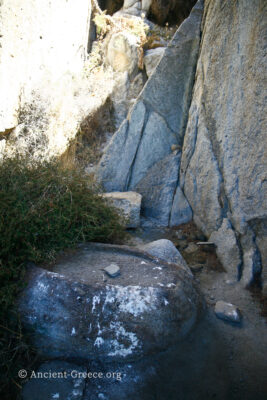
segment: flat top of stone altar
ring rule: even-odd
[[[69,254],[68,253],[58,258],[54,265],[47,268],[51,271],[64,276],[69,279],[91,285],[96,286],[103,286],[103,284],[119,285],[122,286],[137,285],[143,287],[162,287],[171,288],[175,286],[185,278],[186,272],[176,264],[167,263],[157,258],[151,256],[140,250],[131,249],[125,246],[108,245],[102,244],[91,243],[82,246],[76,251]],[[116,264],[120,269],[120,274],[116,277],[109,277],[103,270],[112,264]]]

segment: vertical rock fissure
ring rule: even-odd
[[[170,211],[169,215],[168,226],[170,226],[171,218],[172,214],[172,210],[174,202],[174,200],[176,193],[178,189],[179,181],[179,173],[181,162],[181,160],[177,166],[177,175],[176,188],[173,193]]]
[[[149,113],[147,109],[145,103],[144,105],[146,110],[145,114],[144,121],[139,138],[139,141],[136,148],[135,154],[133,158],[132,162],[130,166],[126,180],[126,185],[125,183],[126,189],[126,191],[128,191],[131,184],[132,177],[132,173],[135,163],[139,148],[142,141],[143,136],[147,123],[149,117]],[[129,131],[129,126],[128,129]]]

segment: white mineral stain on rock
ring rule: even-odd
[[[77,389],[74,389],[72,392],[72,394],[74,397],[75,399],[77,396],[81,396],[82,395],[82,391]]]
[[[100,327],[99,321],[97,324],[98,331],[98,335],[100,335],[102,333],[102,329]]]
[[[71,336],[77,335],[76,334],[76,332],[75,327],[73,327],[71,332]]]
[[[100,304],[100,296],[96,296],[96,294],[93,298],[92,305],[93,303],[92,309],[92,311],[93,313],[96,308],[96,304]]]
[[[111,356],[120,356],[125,357],[133,353],[134,350],[140,346],[139,342],[135,333],[126,331],[121,322],[111,322],[110,325],[110,329],[114,331],[116,339],[112,340],[111,342],[111,346],[113,350],[107,355]],[[130,344],[126,348],[125,342]]]
[[[99,348],[103,343],[104,345],[104,341],[102,337],[97,337],[94,343],[94,346],[97,346]]]
[[[80,386],[81,384],[82,386],[83,380],[82,378],[77,378],[79,379],[75,379],[74,386],[74,388],[76,388]]]
[[[125,287],[119,286],[106,286],[106,298],[102,310],[103,311],[107,304],[114,303],[115,301],[118,305],[118,311],[125,313],[129,313],[135,316],[135,317],[145,312],[148,312],[156,308],[157,301],[158,297],[158,289],[151,287],[143,288],[139,286],[129,286]]]
[[[50,286],[46,285],[42,282],[38,282],[37,286],[39,290],[43,292],[47,292],[49,287]]]

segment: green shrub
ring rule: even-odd
[[[36,162],[30,164],[24,159],[19,157],[15,159],[5,159],[0,166],[0,308],[0,360],[3,380],[0,387],[5,390],[9,400],[12,398],[11,391],[17,385],[16,376],[19,364],[25,369],[25,359],[31,362],[32,356],[21,332],[19,321],[14,308],[15,299],[22,285],[22,279],[25,266],[27,262],[39,263],[52,261],[58,252],[64,249],[74,247],[78,242],[87,241],[112,242],[121,240],[125,234],[121,219],[113,208],[107,205],[104,199],[97,193],[97,189],[91,181],[78,170],[72,168],[65,169],[57,162],[40,163]],[[8,379],[9,385],[8,389],[3,383]]]

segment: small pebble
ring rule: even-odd
[[[180,240],[185,240],[186,238],[182,231],[180,230],[179,230],[175,232],[176,237]]]
[[[186,247],[185,252],[189,254],[196,252],[200,249],[199,248],[195,243],[191,242],[192,243],[188,243],[190,244]]]
[[[223,320],[238,323],[242,322],[241,321],[241,314],[239,309],[234,305],[230,303],[227,303],[223,301],[218,301],[215,306],[215,313],[217,317],[218,318]]]
[[[181,146],[177,145],[178,144],[175,144],[171,145],[171,150],[174,151],[179,150],[180,151],[181,150]]]

